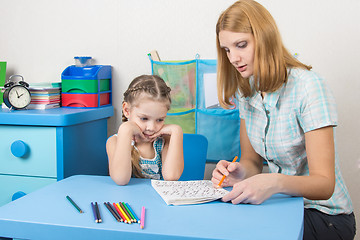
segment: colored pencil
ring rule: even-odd
[[[107,202],[107,205],[111,208],[114,213],[120,220],[120,222],[124,222],[123,218],[122,218],[115,208],[112,204],[109,203],[111,202]]]
[[[107,204],[105,201],[104,204],[108,210],[115,219],[116,221],[120,222],[120,219],[118,217],[113,211]]]
[[[123,210],[130,220],[131,222],[135,222],[136,221],[129,212],[125,206],[124,203],[120,202],[119,203]]]
[[[116,203],[112,203],[114,204],[110,206],[113,208],[123,221],[123,222],[127,223],[127,221],[125,217],[124,218],[122,214],[116,205]]]
[[[101,224],[102,220],[100,212],[99,207],[97,202],[95,202],[95,208],[98,221],[99,224],[100,222]]]
[[[92,209],[95,222],[98,223],[98,220],[96,211],[95,206],[93,202],[91,202]]]
[[[226,176],[224,174],[218,185],[220,187],[224,180]],[[235,156],[232,162],[235,162],[237,160],[238,156]]]
[[[128,203],[125,203],[125,206],[127,206],[129,210],[132,214],[136,221],[137,222],[139,223],[141,221],[139,219],[133,210]]]
[[[132,223],[130,219],[124,211],[120,204],[118,203],[116,203],[116,204],[121,212],[124,216],[126,218],[127,222],[131,224]]]
[[[124,213],[123,215],[122,213],[119,206],[115,203],[113,203],[114,206],[116,210],[124,221],[125,223],[129,223],[128,222],[125,216],[124,217]]]
[[[79,206],[69,197],[71,196],[66,196],[67,200],[81,213],[83,213],[83,212]]]
[[[144,228],[145,216],[145,207],[143,206],[142,208],[141,215],[140,228],[143,229]]]

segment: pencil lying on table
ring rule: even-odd
[[[104,204],[108,210],[115,219],[116,221],[121,222],[122,220],[122,218],[121,220],[119,216],[117,216],[117,215],[111,207],[111,205],[108,205],[105,201]]]
[[[133,216],[136,221],[134,221],[139,223],[141,221],[139,219],[133,210],[128,203],[123,204],[128,207],[129,210]]]
[[[77,204],[68,196],[66,196],[67,200],[81,213],[83,213],[83,212]]]
[[[141,213],[140,228],[143,229],[145,225],[145,208],[143,205]]]
[[[92,209],[95,222],[97,223],[100,221],[98,219],[96,210],[95,205],[92,201],[91,203]]]
[[[226,176],[224,174],[218,185],[220,187],[224,180]],[[237,160],[238,156],[235,156],[232,162],[235,162]]]
[[[119,202],[119,204],[121,208],[123,211],[123,212],[131,223],[135,221],[134,220],[130,214],[127,210],[125,206],[122,202]]]
[[[95,208],[98,221],[99,224],[100,222],[101,224],[102,220],[99,207],[97,202],[95,202]]]

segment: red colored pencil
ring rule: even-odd
[[[113,205],[116,210],[119,214],[125,223],[128,223],[128,221],[127,221],[125,216],[121,213],[121,211],[116,204],[117,203],[113,203]]]

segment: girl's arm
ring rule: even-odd
[[[117,136],[113,136],[108,139],[106,146],[107,153],[109,161],[109,173],[114,182],[119,185],[124,185],[128,184],[132,174],[131,154],[132,148],[133,148],[131,144],[135,134],[142,134],[139,128],[136,124],[129,122],[125,122],[120,125]]]
[[[309,176],[291,176],[277,173],[263,174],[255,175],[235,184],[233,190],[223,198],[223,201],[231,201],[235,204],[240,203],[245,203],[260,204],[272,195],[276,193],[283,193],[295,196],[302,196],[309,199],[316,200],[325,200],[331,197],[335,186],[335,156],[333,132],[333,126],[322,128],[305,133],[305,141],[309,170]]]
[[[162,173],[164,180],[178,180],[181,176],[184,168],[183,147],[183,133],[182,129],[179,125],[171,124],[166,124],[157,134],[158,136],[162,135],[164,137],[165,141],[164,147],[162,153]]]

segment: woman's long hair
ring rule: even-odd
[[[216,39],[218,59],[217,74],[217,78],[219,102],[223,107],[227,108],[232,105],[229,100],[236,95],[239,90],[242,97],[248,97],[253,95],[254,91],[269,92],[277,91],[287,80],[288,75],[287,70],[288,67],[297,67],[310,70],[311,66],[305,65],[293,57],[284,46],[279,32],[275,22],[270,13],[260,4],[251,0],[241,0],[236,2],[221,14],[216,25]],[[250,85],[249,79],[244,79],[236,69],[230,62],[224,49],[221,48],[219,41],[219,32],[223,30],[234,32],[249,33],[253,34],[255,40],[254,69],[253,75],[254,79],[254,86]]]

